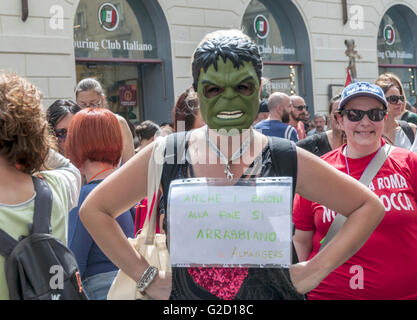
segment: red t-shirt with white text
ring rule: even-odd
[[[395,148],[375,177],[369,187],[383,202],[386,212],[384,217],[369,239],[353,257],[326,277],[317,288],[308,293],[308,299],[314,300],[321,299],[417,299],[417,154],[401,148]],[[309,260],[319,252],[320,242],[325,236],[333,220],[336,213],[319,204],[306,200],[297,194],[294,201],[293,221],[297,229],[307,231],[314,231],[313,240],[313,248],[308,258]],[[359,180],[363,172],[376,153],[358,159],[347,158],[350,175]],[[346,159],[342,151],[345,145],[321,157],[327,162],[342,172],[347,173]]]

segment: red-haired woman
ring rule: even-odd
[[[68,244],[75,255],[79,266],[84,288],[90,300],[105,300],[109,289],[118,269],[105,255],[99,248],[81,222],[78,213],[83,202],[91,191],[117,168],[122,152],[122,133],[117,119],[112,112],[101,108],[88,108],[81,111],[75,115],[69,126],[66,145],[66,154],[86,178],[87,182],[81,189],[78,206],[69,213]],[[125,212],[116,219],[126,237],[134,237],[134,231],[133,220],[127,207]]]

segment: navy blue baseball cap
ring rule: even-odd
[[[341,111],[348,102],[357,97],[364,97],[362,96],[373,98],[377,100],[383,104],[386,110],[388,108],[388,104],[383,91],[382,88],[377,85],[372,84],[367,82],[355,82],[345,87],[341,95],[341,99],[338,107],[338,111]]]

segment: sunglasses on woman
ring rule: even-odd
[[[65,128],[61,128],[63,129],[59,129],[55,130],[55,134],[58,139],[64,141],[65,141],[67,133],[67,129]]]
[[[344,110],[340,112],[343,115],[347,115],[348,120],[352,122],[357,122],[361,120],[362,120],[365,115],[366,114],[371,121],[378,122],[383,120],[387,112],[386,110],[378,109],[373,109],[366,111],[360,110],[350,109],[348,110]]]
[[[403,95],[397,96],[399,95],[393,95],[386,97],[386,100],[390,103],[397,104],[400,99],[402,103],[403,101],[404,103],[405,99]]]

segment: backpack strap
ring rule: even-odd
[[[268,141],[271,151],[272,164],[275,172],[277,176],[288,176],[293,178],[292,193],[293,198],[295,193],[297,178],[297,163],[298,165],[297,157],[296,144],[290,140],[272,136],[268,136]],[[293,241],[291,241],[292,261],[290,261],[294,264],[299,262],[298,255],[297,255]],[[293,225],[292,235],[295,231],[295,226]]]
[[[413,144],[415,137],[414,133],[411,127],[408,123],[408,122],[401,120],[397,120],[397,121],[401,128],[407,136],[411,143],[412,144]]]
[[[163,205],[166,213],[168,209],[168,194],[171,181],[176,177],[181,165],[184,165],[186,160],[185,147],[190,135],[190,131],[181,131],[183,132],[174,133],[167,136],[166,139],[165,158],[161,178],[161,182],[163,194]],[[163,227],[168,233],[167,222],[167,213],[165,214],[163,222]],[[168,250],[169,248],[169,242],[168,244]],[[168,234],[167,237],[168,240]]]
[[[32,176],[36,194],[35,200],[35,204],[33,220],[33,225],[29,229],[29,234],[36,233],[51,233],[50,227],[50,223],[52,208],[52,192],[49,186],[45,180],[37,177]]]
[[[275,173],[279,176],[289,176],[293,178],[293,187],[292,185],[293,196],[294,198],[297,179],[297,157],[296,146],[294,142],[287,139],[280,138],[278,137],[268,136],[269,144],[271,151],[272,163]]]
[[[406,110],[401,117],[400,121],[401,120],[408,122],[409,115],[409,111]]]
[[[170,182],[175,178],[179,169],[179,165],[185,164],[185,146],[188,139],[189,139],[190,131],[183,131],[177,133],[171,134],[166,137],[165,161],[163,166],[163,170],[161,180],[163,190],[164,198],[164,204],[166,209],[167,197],[169,189]]]
[[[50,233],[50,219],[52,207],[52,193],[48,184],[43,180],[39,178],[32,176],[32,181],[33,181],[36,194],[35,199],[33,221],[33,225],[29,223],[29,234],[36,233]],[[18,242],[12,237],[3,230],[0,229],[0,254],[4,257],[8,257],[11,253]]]
[[[394,150],[394,147],[386,143],[377,153],[371,162],[365,170],[362,175],[359,181],[367,187],[368,187],[379,171],[392,151]],[[319,251],[320,251],[334,238],[337,233],[343,226],[347,218],[341,214],[337,214],[332,222],[326,235],[323,239]]]
[[[0,230],[0,255],[1,255],[5,258],[7,258],[11,253],[16,245],[17,245],[18,241],[17,241],[3,230],[1,228]]]
[[[33,215],[33,224],[29,224],[29,234],[36,233],[50,233],[50,223],[52,207],[52,192],[47,183],[42,179],[32,176],[33,185],[34,185],[36,194],[35,199],[35,207]],[[12,252],[18,241],[11,236],[3,230],[0,229],[0,254],[5,258],[9,256]]]

